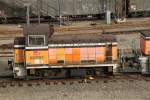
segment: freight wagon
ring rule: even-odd
[[[58,16],[66,16],[63,18],[69,18],[69,20],[73,20],[96,19],[104,19],[105,13],[108,9],[112,13],[112,17],[119,18],[130,17],[149,16],[150,14],[150,6],[149,8],[150,1],[148,0],[123,0],[120,2],[121,0],[38,0],[40,1],[40,5],[36,5],[38,4],[36,0],[31,0],[29,1],[31,8],[31,13],[30,13],[32,22],[36,22],[37,20],[38,11],[37,13],[38,6],[40,10],[41,9],[40,13],[41,15],[41,21],[57,21]],[[5,12],[5,16],[1,16],[0,14],[0,23],[6,22],[9,23],[13,23],[22,22],[24,23],[26,19],[25,14],[26,14],[26,10],[24,4],[29,0],[14,0],[10,2],[9,0],[1,0],[2,8],[0,8],[0,10]],[[21,11],[21,12],[18,11],[22,10]],[[7,20],[5,19],[6,17],[7,19]],[[7,7],[2,7],[5,6]]]
[[[111,1],[107,0],[60,0],[60,5],[61,3],[60,8],[60,10],[63,16],[64,15],[88,15],[101,14],[105,12],[107,8],[107,6],[110,6],[111,11],[114,12],[115,10],[115,0],[109,0]],[[110,2],[110,5],[107,5],[108,2]]]
[[[111,75],[114,73],[117,66],[117,43],[115,37],[111,35],[88,34],[78,35],[49,35],[53,32],[49,25],[40,25],[38,26],[32,26],[24,28],[24,37],[17,38],[15,39],[14,50],[14,62],[15,64],[13,69],[15,78],[24,78],[29,76],[46,77],[53,77],[61,74],[61,77],[80,76],[84,77],[88,75],[98,76],[103,75]]]
[[[149,16],[150,14],[150,8],[149,3],[150,5],[150,0],[126,0],[129,2],[127,3],[129,7],[127,7],[129,11],[128,10],[128,15],[133,16],[133,17],[136,16]]]

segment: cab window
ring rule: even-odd
[[[29,35],[28,38],[28,45],[31,46],[44,46],[45,44],[45,36],[43,35]]]

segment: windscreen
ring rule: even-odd
[[[44,46],[45,44],[45,36],[43,35],[29,35],[28,38],[28,45],[31,46]]]

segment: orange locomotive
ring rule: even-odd
[[[141,50],[144,55],[150,55],[150,31],[142,31],[141,34]]]
[[[24,78],[32,76],[37,77],[56,77],[60,75],[60,77],[62,77],[79,76],[84,77],[88,75],[94,75],[98,76],[104,74],[112,74],[114,73],[117,66],[117,43],[115,37],[110,35],[88,34],[89,35],[84,34],[76,35],[71,34],[69,35],[57,35],[53,34],[52,36],[53,31],[53,27],[49,25],[44,24],[42,25],[25,27],[24,30],[24,37],[17,38],[15,39],[14,50],[14,59],[15,64],[13,68],[15,78]]]
[[[140,45],[141,49],[141,54],[143,54],[139,57],[141,69],[141,73],[144,74],[150,74],[150,31],[148,30],[144,31],[141,31]]]

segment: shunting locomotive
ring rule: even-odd
[[[14,45],[14,67],[13,65],[14,78],[40,77],[50,77],[54,78],[61,77],[84,77],[90,75],[94,76],[107,75],[111,75],[116,72],[117,65],[118,55],[117,57],[118,52],[117,43],[115,36],[111,35],[89,34],[69,34],[71,35],[53,34],[54,30],[52,25],[44,24],[40,24],[42,25],[31,25],[24,28],[24,36],[15,38]]]

